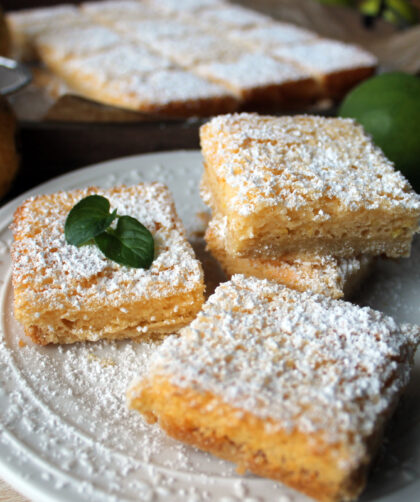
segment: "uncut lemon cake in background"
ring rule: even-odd
[[[41,62],[53,73],[64,81],[69,90],[100,103],[137,111],[183,117],[206,116],[263,106],[278,109],[299,109],[325,99],[335,100],[357,83],[375,72],[378,62],[376,57],[359,47],[322,38],[316,33],[285,22],[281,22],[254,10],[224,1],[179,1],[175,2],[123,0],[109,0],[98,2],[82,2],[79,6],[65,5],[8,12],[7,18],[16,57]],[[130,56],[123,50],[117,64],[107,63],[123,45],[131,44],[137,53],[138,67],[130,63]],[[163,59],[171,68],[158,68]],[[154,65],[144,64],[153,59]],[[97,61],[103,60],[103,68]]]
[[[170,436],[236,463],[240,469],[278,480],[323,502],[353,500],[363,490],[369,465],[379,444],[384,426],[409,380],[415,350],[420,340],[420,328],[398,324],[390,317],[368,308],[306,292],[300,293],[273,282],[236,275],[230,281],[220,285],[194,321],[180,332],[180,337],[168,337],[152,356],[146,377],[133,384],[128,393],[129,405],[142,413],[149,422],[157,422]]]
[[[36,60],[38,56],[35,45],[35,40],[43,33],[51,29],[59,30],[65,26],[82,24],[83,22],[80,17],[76,6],[67,4],[57,6],[29,9],[16,11],[7,14],[6,18],[9,29],[11,33],[12,51],[14,58],[26,61],[31,61]]]
[[[41,196],[27,200],[16,211],[13,225],[14,239],[12,254],[15,317],[23,326],[26,334],[37,344],[60,343],[105,339],[145,338],[175,332],[190,322],[200,309],[204,300],[204,286],[202,268],[186,238],[184,226],[177,215],[172,197],[166,186],[160,183],[142,183],[131,187],[118,187],[107,190],[90,188]],[[88,244],[77,247],[66,242],[64,227],[69,212],[78,201],[92,194],[105,196],[117,212],[138,219],[151,233],[154,240],[155,256],[149,269],[131,268],[107,259],[96,246]]]

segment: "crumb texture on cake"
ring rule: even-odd
[[[232,256],[226,249],[227,218],[216,214],[209,222],[205,235],[207,248],[218,261],[227,275],[242,274],[275,281],[299,291],[310,291],[335,298],[348,297],[352,295],[371,268],[373,258],[365,255],[348,258],[336,258],[330,255],[324,255],[304,253],[292,260],[282,259],[281,255],[277,258],[263,257],[244,257]]]
[[[158,333],[172,332],[191,321],[202,305],[204,285],[201,266],[185,236],[185,230],[175,211],[173,200],[167,188],[159,183],[145,183],[130,187],[118,187],[107,190],[96,188],[83,189],[36,197],[28,200],[16,211],[13,225],[14,237],[13,250],[13,282],[15,294],[15,316],[37,343],[71,342],[83,339],[121,338]],[[90,194],[99,194],[108,198],[112,209],[117,209],[118,214],[132,216],[145,225],[152,233],[155,243],[155,258],[149,270],[125,267],[107,259],[95,245],[77,247],[66,243],[64,232],[64,224],[69,211],[80,200]]]
[[[400,327],[393,319],[367,307],[361,308],[350,303],[304,292],[298,292],[269,281],[235,275],[230,282],[223,283],[210,298],[194,322],[182,330],[182,337],[169,339],[153,357],[152,373],[170,376],[172,382],[182,387],[190,386],[222,396],[226,402],[240,407],[262,418],[270,418],[278,421],[282,428],[289,430],[297,429],[305,433],[322,430],[326,441],[333,443],[354,434],[354,441],[373,432],[377,416],[388,407],[389,398],[407,382],[410,358],[403,357],[404,363],[399,365],[399,358],[413,354],[415,336],[409,337],[409,326]]]
[[[400,394],[409,380],[414,352],[419,340],[419,329],[408,325],[399,326],[393,319],[377,311],[319,295],[297,292],[270,281],[236,275],[228,282],[220,285],[191,325],[181,330],[181,336],[167,338],[151,358],[148,377],[134,384],[129,392],[129,402],[151,421],[157,420],[166,431],[178,438],[229,459],[254,472],[281,480],[321,500],[350,500],[362,490],[368,464],[380,437],[385,420],[393,410]]]
[[[205,165],[204,185],[207,191],[206,198],[212,210],[228,217],[228,248],[233,254],[244,255],[261,252],[275,255],[312,250],[347,257],[363,253],[396,256],[409,254],[412,236],[417,231],[420,214],[420,199],[403,176],[373,143],[362,127],[350,119],[298,116],[274,117],[244,113],[214,117],[200,129],[201,146]]]
[[[354,211],[361,208],[402,207],[408,210],[420,208],[419,197],[414,197],[407,182],[400,172],[396,171],[379,148],[375,147],[370,138],[352,119],[330,118],[311,116],[294,116],[274,117],[243,113],[215,117],[201,128],[202,151],[206,163],[236,191],[234,199],[227,202],[230,208],[238,207],[238,212],[245,214],[259,206],[276,206],[282,203],[288,210],[298,209],[311,201],[322,199],[331,200]]]

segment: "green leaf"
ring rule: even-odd
[[[91,195],[81,200],[72,208],[67,217],[65,224],[65,236],[67,243],[77,246],[85,244],[107,229],[112,222],[117,216],[116,209],[110,215],[110,203],[106,198],[98,195]]]
[[[381,0],[363,0],[359,5],[359,9],[362,14],[366,16],[371,16],[375,17],[379,15],[381,11],[382,6],[381,8],[382,3]]]
[[[115,230],[111,229],[96,236],[95,241],[99,248],[106,257],[122,265],[135,268],[141,268],[148,269],[153,261],[154,257],[154,242],[153,237],[149,230],[134,218],[127,216],[121,216],[118,221],[117,226]]]
[[[149,268],[154,258],[154,242],[153,237],[149,230],[134,218],[127,216],[119,216],[115,210],[110,214],[110,203],[106,198],[98,195],[92,195],[81,200],[69,212],[65,225],[65,235],[67,243],[79,246],[88,243],[95,243],[106,257],[120,264],[136,268]],[[116,229],[109,228],[115,218],[119,218]]]
[[[401,27],[413,25],[418,21],[418,13],[417,9],[406,0],[387,0],[383,15],[385,19]]]

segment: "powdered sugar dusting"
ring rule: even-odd
[[[64,498],[86,502],[115,502],[119,500],[188,501],[207,502],[214,500],[273,502],[309,502],[308,498],[270,480],[236,474],[232,465],[169,439],[156,427],[147,425],[137,413],[126,411],[125,390],[132,378],[146,377],[147,362],[157,347],[154,343],[114,342],[83,343],[62,347],[19,346],[19,341],[28,342],[13,318],[12,290],[7,276],[10,265],[9,246],[12,239],[8,227],[12,218],[12,209],[7,205],[1,209],[0,230],[0,281],[5,280],[6,298],[2,305],[2,315],[0,350],[0,453],[2,469],[10,469],[31,494],[37,489],[57,500]],[[109,186],[159,180],[168,185],[174,195],[178,210],[190,234],[196,227],[195,214],[204,209],[198,194],[198,184],[202,169],[200,152],[173,152],[122,159],[71,174],[38,189],[38,194],[92,185]],[[418,361],[412,384],[400,410],[398,421],[393,424],[393,442],[387,442],[384,454],[385,461],[378,465],[375,482],[371,482],[366,500],[376,500],[386,493],[396,502],[402,488],[417,482],[418,462],[417,454],[420,390]],[[389,309],[403,321],[419,322],[418,298],[420,241],[416,241],[413,259],[383,265],[381,272],[366,286],[372,286],[374,300],[366,290],[365,302],[374,301],[375,308]],[[381,293],[388,295],[385,303],[381,302]],[[406,295],[407,280],[412,282]]]
[[[164,184],[155,183],[123,188],[117,188],[106,191],[99,189],[88,189],[35,198],[26,202],[20,210],[19,217],[15,220],[14,231],[18,238],[13,245],[13,280],[17,291],[16,308],[25,315],[27,310],[38,312],[45,316],[44,322],[48,323],[48,316],[51,311],[61,311],[65,317],[79,311],[81,306],[87,311],[96,311],[101,304],[117,307],[142,299],[164,298],[194,290],[202,280],[201,268],[185,238],[185,231],[179,220],[175,219],[172,199]],[[155,258],[149,270],[125,267],[107,259],[96,246],[88,245],[77,247],[66,243],[64,232],[64,224],[69,211],[75,203],[94,192],[109,198],[112,209],[116,209],[118,214],[133,216],[151,231],[155,242]],[[99,335],[92,329],[92,333],[88,333],[89,339],[94,339]]]
[[[310,79],[311,75],[295,66],[282,62],[261,53],[247,54],[240,57],[235,61],[231,62],[214,62],[196,66],[193,71],[200,75],[233,87],[240,91],[261,86],[278,85],[289,82],[295,82],[306,79]]]
[[[327,40],[323,39],[295,45],[273,49],[272,54],[280,58],[297,63],[309,70],[319,73],[330,73],[337,71],[354,68],[372,67],[376,66],[378,62],[376,57],[364,50],[356,46],[332,40]]]
[[[15,11],[8,14],[8,18],[15,24],[23,29],[30,29],[30,26],[41,24],[45,27],[52,19],[56,21],[66,17],[68,18],[77,17],[78,9],[73,5],[59,5],[61,6],[50,7],[31,9],[27,9],[19,11]]]
[[[102,26],[96,25],[88,25],[86,26],[74,26],[61,28],[56,30],[52,29],[40,35],[37,39],[37,43],[40,47],[44,47],[53,54],[55,58],[64,58],[77,55],[89,54],[110,48],[122,42],[122,39],[114,32]]]
[[[190,67],[201,62],[212,61],[233,61],[243,54],[243,49],[220,38],[215,35],[208,33],[195,34],[186,32],[188,33],[184,37],[174,38],[156,38],[153,45],[154,49],[183,67]]]
[[[318,36],[314,33],[291,24],[277,22],[262,26],[252,28],[245,31],[238,29],[230,31],[228,35],[231,39],[250,47],[260,49],[264,49],[268,50],[272,47],[301,43],[305,41],[312,40]]]
[[[190,101],[215,98],[224,98],[228,96],[228,92],[220,85],[215,84],[181,69],[155,71],[149,75],[133,75],[126,80],[119,82],[117,86],[118,90],[129,93],[131,99],[137,99],[139,103],[148,102],[155,106],[164,105],[173,102]]]
[[[364,455],[364,442],[381,422],[381,416],[392,404],[408,382],[412,357],[420,336],[420,330],[406,325],[399,327],[393,319],[368,308],[363,309],[346,302],[308,293],[300,293],[265,280],[235,275],[230,282],[222,284],[209,299],[202,311],[189,327],[183,329],[179,338],[170,337],[152,357],[151,372],[155,375],[163,375],[182,387],[192,387],[201,392],[212,392],[229,404],[252,413],[259,417],[273,420],[266,426],[284,428],[290,431],[297,429],[305,433],[321,432],[327,442],[345,441],[354,446],[354,456],[349,462],[358,461]]]
[[[0,367],[2,371],[1,383],[4,388],[6,378],[9,383],[17,377],[19,382],[9,395],[9,404],[0,411],[1,425],[31,448],[41,451],[43,459],[53,463],[44,465],[40,475],[58,493],[71,487],[77,491],[76,500],[110,501],[121,500],[147,500],[153,493],[156,500],[163,500],[167,497],[180,497],[179,490],[189,493],[186,483],[194,484],[198,500],[206,500],[199,494],[205,492],[205,486],[201,486],[197,465],[198,457],[208,463],[210,458],[164,436],[157,427],[147,425],[137,413],[128,410],[124,396],[130,383],[147,365],[147,361],[157,348],[157,343],[102,342],[50,348],[33,347],[30,343],[22,347],[18,345],[20,331],[13,321],[8,327],[8,332],[13,335],[0,343]],[[209,471],[217,477],[236,477],[232,467],[214,464]],[[0,445],[6,441],[6,435],[0,432]],[[20,460],[25,462],[25,456],[21,454]]]
[[[177,20],[169,19],[124,19],[122,20],[117,18],[113,23],[113,28],[127,38],[138,42],[142,42],[146,43],[156,50],[159,46],[162,40],[168,40],[181,39],[190,36],[199,36],[202,29],[192,24],[181,23]]]
[[[204,8],[199,19],[201,25],[212,27],[216,26],[216,29],[225,31],[234,28],[250,28],[256,26],[269,24],[272,20],[271,18],[253,10],[237,5],[235,5],[226,3],[215,7]]]
[[[13,29],[17,32],[16,40],[26,38],[25,50],[33,57],[39,55],[44,63],[79,93],[108,104],[151,112],[171,102],[171,95],[158,81],[155,94],[149,87],[152,83],[144,76],[144,72],[160,71],[162,59],[156,69],[156,59],[146,55],[146,47],[167,59],[165,66],[177,65],[189,72],[196,72],[194,66],[208,63],[212,68],[198,72],[211,81],[217,80],[229,98],[231,86],[238,86],[237,81],[246,80],[243,87],[247,89],[253,86],[274,85],[281,86],[285,81],[298,84],[297,92],[287,94],[287,104],[305,102],[310,97],[299,91],[300,80],[310,73],[312,78],[324,77],[324,72],[376,66],[376,58],[355,46],[327,40],[319,40],[316,34],[287,23],[276,22],[269,17],[250,9],[219,0],[148,0],[144,2],[130,0],[81,3],[79,8],[68,6],[46,9],[32,9],[8,15]],[[124,71],[117,70],[116,49],[130,41],[135,41],[139,64],[137,69],[123,54]],[[226,112],[236,109],[232,100],[226,99],[223,103],[201,103],[204,115],[212,115],[212,104]],[[183,110],[177,102],[181,115],[192,115],[198,112],[189,103],[196,98],[194,93],[187,97]],[[136,80],[135,98],[131,100],[131,90],[124,80],[126,75]],[[266,104],[279,105],[279,93],[266,93]],[[149,105],[155,95],[166,93],[170,100],[165,99]],[[216,98],[208,81],[208,101]],[[241,98],[245,103],[252,102],[252,98],[245,93]],[[190,85],[191,79],[186,78],[180,84]],[[106,71],[100,67],[101,61],[108,67]],[[144,99],[136,99],[138,93],[144,95]],[[135,76],[142,75],[141,84]],[[107,75],[111,75],[111,82],[106,81]],[[93,77],[86,83],[86,75]],[[92,57],[101,52],[97,60]],[[311,97],[316,98],[314,89]],[[83,60],[72,61],[75,57]]]
[[[157,9],[170,14],[187,12],[190,13],[196,12],[202,10],[203,8],[216,6],[225,4],[224,0],[200,0],[199,2],[196,0],[146,0],[146,3]]]
[[[106,84],[114,80],[128,78],[133,75],[139,74],[144,75],[156,71],[169,68],[173,65],[170,61],[152,52],[146,47],[128,43],[123,43],[112,48],[105,52],[101,52],[96,54],[74,57],[67,63],[67,70],[71,72],[77,72],[86,75],[102,84]]]
[[[392,164],[374,144],[360,126],[350,119],[342,119],[311,116],[274,117],[243,113],[216,117],[201,128],[201,144],[205,160],[233,190],[233,196],[225,203],[233,211],[246,215],[263,207],[275,206],[295,210],[326,197],[339,203],[343,209],[354,211],[359,209],[398,208],[418,212],[420,208],[420,197],[413,192],[399,171],[395,171]]]
[[[8,12],[7,19],[12,31],[18,34],[17,38],[24,36],[27,43],[32,43],[34,39],[44,32],[51,30],[53,24],[55,29],[75,24],[76,25],[84,24],[86,20],[81,16],[79,10],[73,5],[59,5],[59,6],[30,9]]]
[[[101,20],[110,21],[113,19],[122,18],[131,18],[136,17],[141,18],[156,15],[155,11],[143,3],[136,0],[107,0],[99,2],[83,2],[80,7],[82,12],[99,21]]]

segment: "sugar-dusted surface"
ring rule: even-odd
[[[181,331],[181,336],[168,338],[152,357],[150,369],[152,375],[163,375],[176,385],[193,388],[201,392],[211,392],[232,406],[252,413],[259,417],[273,420],[267,426],[310,433],[321,432],[327,442],[345,441],[354,445],[356,458],[364,454],[363,442],[381,422],[381,414],[386,412],[409,379],[411,362],[418,341],[419,331],[406,325],[399,327],[393,319],[373,310],[322,296],[296,292],[268,281],[235,275],[230,282],[222,284],[208,300],[202,311],[192,323]]]
[[[227,3],[221,6],[217,6],[210,8],[203,9],[200,17],[199,22],[205,26],[214,26],[219,30],[229,30],[233,28],[240,28],[244,29],[271,23],[273,19],[269,17],[250,9],[237,5],[227,4]]]
[[[214,103],[212,90],[207,98],[209,106],[190,106],[192,96],[187,103],[170,102],[170,110],[165,99],[165,110],[161,108],[162,101],[151,103],[150,82],[137,87],[132,98],[130,89],[123,85],[114,88],[114,80],[122,80],[127,73],[125,68],[102,71],[100,56],[98,61],[74,61],[71,59],[100,54],[107,65],[120,66],[114,58],[116,48],[129,41],[147,45],[153,53],[157,53],[187,71],[195,72],[193,66],[203,64],[220,65],[208,72],[199,70],[204,80],[216,81],[235,93],[246,109],[259,104],[275,109],[292,107],[299,108],[323,96],[332,96],[343,89],[339,79],[322,92],[317,80],[319,70],[297,64],[292,58],[288,63],[273,53],[287,44],[299,48],[300,42],[316,38],[316,35],[286,23],[277,23],[271,18],[251,9],[219,0],[206,0],[198,2],[194,0],[172,0],[158,1],[110,0],[98,2],[84,2],[78,8],[70,6],[54,9],[34,9],[23,14],[10,14],[11,25],[15,27],[15,56],[42,62],[67,85],[72,92],[103,104],[149,113],[166,113],[177,116],[213,116],[219,113],[228,113],[237,109],[229,99]],[[138,74],[151,60],[137,45],[139,66],[134,72]],[[295,64],[295,73],[278,68],[282,65]],[[368,75],[355,72],[352,84]],[[302,83],[302,74],[312,73],[310,81]],[[83,65],[83,72],[74,71],[76,65]],[[237,80],[245,81],[243,88],[238,88]],[[347,59],[347,51],[343,57],[335,55],[335,59]],[[144,99],[137,99],[138,90],[144,95]],[[252,55],[257,49],[265,55]],[[278,62],[266,63],[273,56]],[[281,93],[286,89],[282,84],[287,81],[287,93]],[[271,89],[262,89],[267,81]],[[350,52],[359,50],[349,45]],[[343,86],[351,86],[345,79]],[[111,82],[105,81],[109,74]],[[158,85],[156,93],[162,92]],[[152,64],[149,71],[155,71]]]
[[[55,22],[67,18],[73,18],[78,17],[77,13],[78,11],[76,7],[68,4],[69,5],[60,5],[60,6],[21,10],[12,12],[13,13],[8,14],[9,19],[17,26],[23,27],[26,29],[41,24],[45,27],[53,18]]]
[[[152,500],[156,502],[215,501],[244,502],[308,502],[307,498],[277,483],[250,476],[237,476],[232,465],[167,438],[158,428],[146,425],[137,413],[127,411],[123,390],[133,377],[146,376],[146,363],[155,347],[147,343],[105,342],[65,346],[60,354],[57,347],[19,347],[19,342],[24,336],[18,325],[12,321],[12,296],[7,277],[10,264],[8,246],[11,236],[7,227],[20,200],[0,208],[0,279],[6,294],[2,307],[0,357],[0,473],[30,498],[37,491],[59,501],[110,502],[117,500]],[[190,234],[203,229],[195,214],[204,210],[198,194],[198,185],[202,170],[202,160],[199,152],[172,152],[121,159],[63,177],[37,189],[37,194],[92,185],[109,186],[159,180],[168,185],[174,195],[178,211]],[[418,499],[420,462],[418,436],[420,417],[420,358],[407,394],[400,407],[363,501],[414,502]],[[420,322],[418,304],[420,277],[420,241],[416,241],[411,258],[393,263],[385,262],[367,285],[364,301],[395,316],[401,321]]]
[[[52,27],[58,28],[64,26],[75,24],[84,24],[86,21],[75,6],[71,5],[58,5],[60,6],[14,11],[8,13],[7,17],[9,25],[12,31],[13,36],[18,39],[23,36],[29,44],[33,39],[45,31],[51,30]]]
[[[71,60],[66,63],[66,71],[73,72],[93,78],[97,82],[106,84],[117,79],[121,79],[128,78],[136,74],[144,75],[156,71],[169,68],[174,65],[168,60],[154,53],[144,46],[123,42],[105,52],[102,52],[91,55],[73,57]]]
[[[214,34],[204,33],[196,35],[189,34],[181,38],[170,38],[156,39],[153,46],[155,50],[174,61],[180,65],[186,67],[202,62],[213,61],[233,61],[242,55],[244,51],[235,44],[228,42]]]
[[[219,0],[147,0],[142,2],[133,0],[84,2],[78,8],[71,6],[26,11],[22,14],[10,13],[9,18],[15,29],[15,56],[41,61],[75,93],[104,104],[151,113],[167,113],[180,116],[211,116],[236,110],[229,99],[204,109],[190,106],[191,98],[183,106],[178,102],[169,110],[159,109],[161,102],[149,104],[149,89],[144,89],[145,100],[131,100],[130,89],[120,88],[121,96],[115,88],[102,87],[104,73],[94,63],[89,81],[85,83],[85,74],[74,74],[72,58],[90,56],[102,53],[111,60],[114,49],[125,42],[133,41],[148,45],[152,52],[156,52],[188,71],[194,71],[193,65],[212,64],[220,65],[207,77],[212,81],[220,77],[220,84],[229,89],[246,76],[248,93],[233,89],[248,109],[250,104],[260,103],[268,107],[282,108],[299,107],[320,98],[321,89],[315,85],[314,77],[318,80],[320,69],[307,66],[291,57],[292,64],[299,63],[287,83],[288,91],[284,97],[277,87],[261,92],[265,82],[271,83],[273,73],[280,73],[275,83],[280,87],[284,81],[284,71],[274,70],[275,62],[267,63],[269,57],[276,57],[278,67],[285,58],[275,52],[287,45],[300,51],[300,42],[317,38],[315,34],[286,23],[277,23],[271,18],[251,9]],[[323,90],[325,96],[332,96],[367,76],[369,72],[355,73],[352,82],[338,80]],[[333,56],[345,69],[354,68],[343,63],[352,54],[362,52],[353,46],[348,46],[348,50],[343,53],[334,48]],[[301,74],[311,72],[311,82],[302,83]],[[258,62],[257,67],[249,68],[245,55]],[[104,72],[122,79],[125,71]],[[139,67],[143,67],[144,52],[139,48]],[[252,55],[257,49],[265,54],[259,58]],[[315,60],[323,60],[316,52]],[[213,95],[210,91],[209,102]]]
[[[247,216],[261,207],[279,206],[289,210],[295,210],[326,198],[337,203],[344,210],[356,211],[360,209],[374,210],[380,208],[420,212],[420,197],[413,192],[399,171],[395,171],[392,164],[374,144],[360,126],[350,119],[328,118],[312,116],[274,117],[243,113],[216,117],[201,128],[201,143],[205,160],[223,181],[234,190],[233,195],[226,205],[233,211]],[[314,217],[320,221],[328,219],[329,215],[321,211]]]
[[[173,102],[185,102],[203,99],[207,99],[229,97],[230,93],[220,85],[214,84],[204,79],[183,70],[174,68],[176,69],[163,70],[157,71],[148,75],[132,75],[126,80],[118,82],[118,90],[121,92],[127,92],[133,99],[138,98],[139,102],[150,102],[156,105],[164,105]]]
[[[348,69],[368,67],[375,67],[378,63],[376,57],[364,50],[356,46],[332,40],[321,39],[306,43],[298,44],[289,47],[279,47],[272,50],[272,54],[280,58],[298,63],[307,69],[319,73],[330,73],[337,71]]]
[[[98,20],[103,19],[108,20],[120,18],[143,18],[151,16],[157,16],[154,10],[148,6],[136,0],[106,0],[99,2],[85,2],[80,5],[82,12]]]
[[[52,29],[40,35],[37,39],[37,43],[39,47],[48,51],[57,59],[64,58],[75,55],[82,55],[91,54],[102,50],[109,49],[122,42],[122,39],[114,32],[105,27],[98,25],[87,25],[85,26],[70,26],[58,29]]]
[[[240,91],[254,88],[275,85],[279,86],[284,83],[291,82],[298,82],[299,80],[310,79],[311,77],[309,73],[297,67],[285,62],[278,61],[271,57],[260,53],[253,54],[245,54],[235,61],[231,62],[214,62],[197,66],[193,70],[203,76],[223,83]]]
[[[169,35],[165,38],[158,37],[155,45],[147,37],[147,33],[155,33],[156,23],[152,21],[137,22],[122,21],[116,23],[116,31],[97,25],[69,28],[64,33],[50,32],[39,37],[38,41],[40,49],[49,66],[61,76],[71,88],[97,101],[138,111],[171,113],[177,115],[210,115],[237,108],[237,101],[231,92],[226,88],[186,71],[172,61],[178,59],[173,57],[172,46],[179,42],[192,59],[201,54],[197,47],[193,50],[185,41],[189,38],[173,39],[170,35],[172,28],[184,30],[182,26],[175,23],[164,29],[164,22],[157,23],[164,31],[169,29]],[[145,29],[145,36],[126,36],[125,26],[133,28],[132,35],[138,30],[142,34],[142,29],[135,26],[144,24],[148,27],[152,22],[152,31]],[[215,37],[210,37],[210,43],[216,46],[219,52],[226,52],[224,45]],[[197,36],[192,41],[193,47],[197,41],[206,44],[207,38]]]
[[[245,31],[238,29],[229,31],[229,37],[248,46],[260,49],[267,49],[280,46],[299,43],[313,39],[318,36],[314,33],[291,24],[276,22],[265,26],[255,27]]]
[[[225,4],[224,0],[199,0],[201,1],[193,0],[146,0],[147,4],[158,10],[162,10],[163,12],[171,14],[182,13],[194,13],[199,11],[207,7],[221,6]]]
[[[142,298],[164,298],[194,289],[202,279],[201,268],[185,238],[184,229],[174,215],[173,202],[168,190],[161,184],[155,183],[104,191],[100,189],[59,193],[53,196],[40,197],[27,201],[20,210],[19,218],[15,220],[14,231],[18,238],[13,247],[14,266],[13,271],[13,280],[23,304],[30,303],[32,309],[40,308],[42,313],[54,309],[76,309],[82,305],[84,309],[97,308],[98,304],[106,304],[113,307]],[[113,209],[117,209],[117,214],[133,216],[153,233],[155,244],[155,258],[149,270],[135,269],[119,265],[107,259],[96,246],[89,245],[78,247],[66,243],[64,232],[64,224],[69,211],[77,201],[95,192],[108,198]],[[21,308],[20,302],[16,307]]]
[[[198,36],[202,33],[202,29],[193,24],[183,23],[176,19],[123,19],[115,19],[112,26],[122,35],[129,39],[149,44],[153,50],[156,44],[163,40],[167,40],[182,39],[191,36]]]

